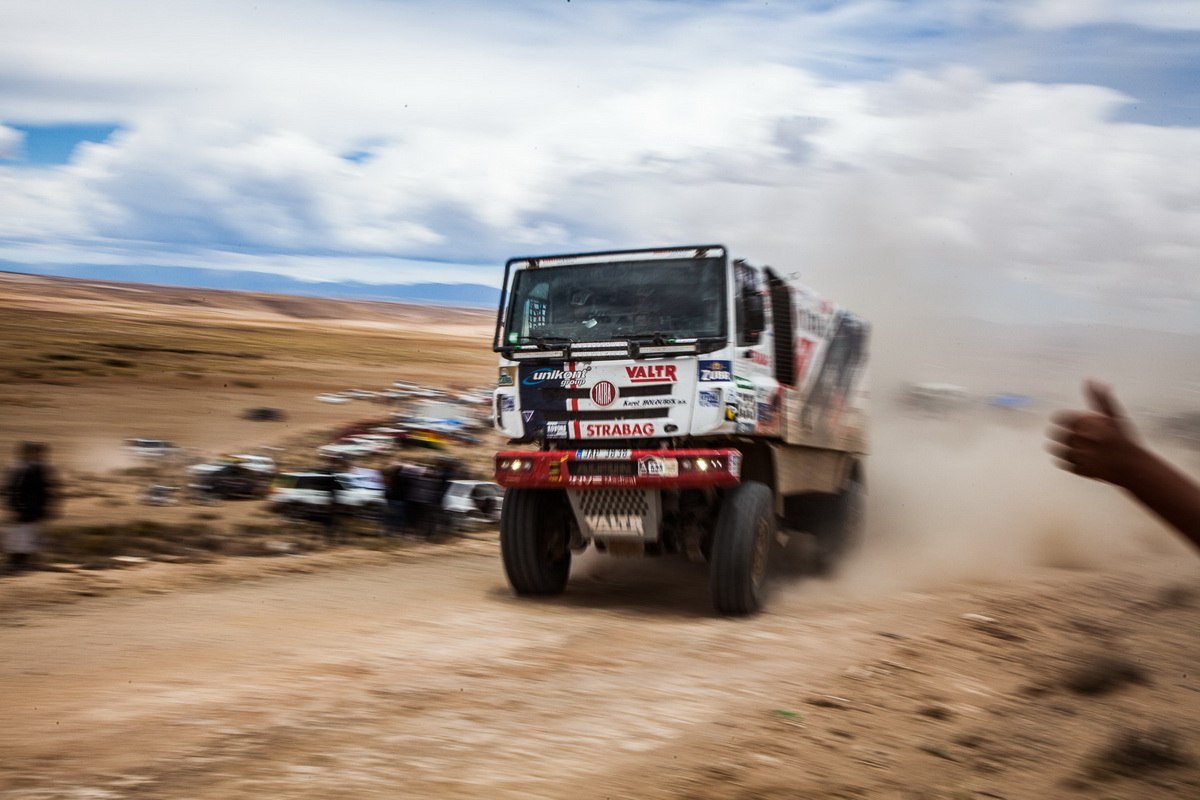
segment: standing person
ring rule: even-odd
[[[340,499],[340,486],[336,461],[322,470],[323,476],[321,485],[327,494],[329,502],[324,509],[321,519],[327,541],[332,543],[339,539],[342,509]]]
[[[28,568],[32,557],[40,550],[40,530],[43,520],[51,516],[57,501],[57,488],[50,468],[44,463],[47,451],[46,444],[34,442],[24,442],[17,447],[17,462],[10,475],[5,488],[7,504],[13,515],[13,522],[5,532],[5,549],[8,556],[9,569],[13,572],[19,572]]]
[[[428,539],[433,537],[438,524],[436,504],[437,498],[437,476],[432,467],[422,465],[415,481],[414,506],[416,512],[413,524],[416,533]]]
[[[1084,383],[1084,394],[1089,407],[1087,411],[1064,411],[1053,415],[1048,447],[1060,467],[1085,477],[1108,482],[1122,489],[1200,548],[1200,484],[1142,444],[1134,426],[1107,386],[1093,381]]]
[[[404,523],[403,534],[410,535],[418,530],[422,521],[420,517],[421,507],[420,502],[420,486],[423,473],[421,465],[414,463],[407,463],[401,467],[402,477],[401,498],[404,514]]]
[[[437,522],[435,530],[439,533],[451,533],[451,522],[449,513],[445,507],[445,498],[451,482],[457,478],[458,471],[456,462],[448,456],[440,459],[435,472],[434,493],[435,514]]]
[[[386,505],[386,510],[384,520],[384,531],[386,536],[396,536],[401,534],[405,531],[407,524],[406,503],[409,492],[408,486],[409,476],[407,465],[397,462],[388,468],[384,476],[384,494]]]

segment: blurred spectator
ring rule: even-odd
[[[438,474],[433,469],[423,466],[415,477],[412,508],[415,512],[412,524],[413,531],[430,539],[434,536],[439,526],[440,511],[436,506],[440,498],[440,490]]]
[[[31,560],[40,550],[40,530],[42,522],[53,515],[58,501],[57,488],[52,471],[45,463],[47,448],[44,443],[24,442],[17,447],[17,462],[12,469],[5,486],[7,504],[13,516],[12,524],[6,529],[4,543],[11,572],[19,572],[29,568]]]
[[[449,456],[440,458],[434,471],[435,479],[434,489],[435,533],[449,533],[452,527],[449,513],[445,507],[445,497],[451,482],[458,477],[458,463]]]
[[[384,531],[386,536],[395,536],[405,533],[408,523],[406,507],[410,492],[408,484],[411,480],[412,474],[407,465],[397,462],[389,467],[384,474],[384,495],[386,503],[386,510],[384,518]]]
[[[325,537],[330,542],[339,541],[343,509],[340,496],[340,486],[337,473],[343,472],[346,465],[343,459],[327,459],[327,466],[319,471],[322,475],[321,486],[328,493],[329,501],[321,513],[321,520],[323,524]]]
[[[1111,483],[1123,489],[1200,548],[1200,485],[1142,444],[1135,428],[1106,385],[1089,380],[1082,388],[1089,408],[1085,411],[1065,411],[1055,414],[1048,435],[1051,441],[1048,447],[1060,467],[1083,476]]]

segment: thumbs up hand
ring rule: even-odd
[[[1107,386],[1095,381],[1087,381],[1083,388],[1089,410],[1059,412],[1052,417],[1047,448],[1054,457],[1058,466],[1083,476],[1127,487],[1145,454],[1132,423]]]

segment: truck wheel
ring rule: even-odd
[[[718,613],[734,615],[752,614],[760,610],[764,598],[769,552],[775,537],[776,526],[772,490],[761,482],[747,481],[735,487],[727,493],[721,506],[711,548],[710,587],[713,604]]]
[[[816,538],[813,554],[813,568],[819,574],[830,574],[840,558],[855,547],[861,538],[864,519],[865,489],[857,470],[840,493],[814,498],[813,511],[812,532]]]
[[[508,491],[503,507],[500,523],[500,540],[503,564],[509,583],[518,595],[549,595],[562,593],[566,586],[571,560],[568,529],[568,507],[561,491],[512,488]]]

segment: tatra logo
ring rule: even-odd
[[[676,368],[676,364],[649,364],[645,365],[626,366],[626,370],[629,380],[633,383],[658,382],[677,382]]]
[[[710,362],[702,363],[701,367],[699,381],[704,382],[729,381],[732,379],[731,373],[730,362],[725,360],[719,360]]]
[[[631,436],[652,436],[654,432],[654,424],[649,422],[639,424],[618,422],[616,423],[594,423],[585,425],[585,436],[590,437]]]
[[[611,382],[602,380],[596,383],[592,388],[590,394],[591,399],[596,405],[603,406],[608,406],[616,399],[617,393],[616,386]]]
[[[560,386],[566,387],[571,386],[576,386],[584,382],[586,376],[590,370],[590,366],[586,366],[576,370],[569,370],[553,368],[539,368],[522,380],[523,384],[529,386],[539,385],[551,381],[558,381]]]

